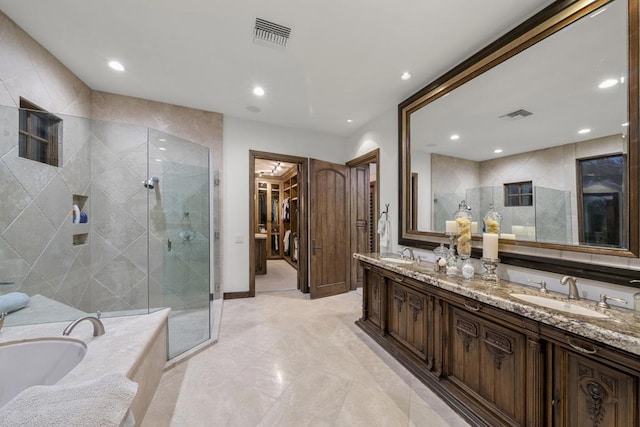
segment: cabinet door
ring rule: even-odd
[[[367,287],[366,292],[367,316],[368,320],[380,328],[382,327],[382,295],[384,288],[384,277],[380,274],[371,270],[364,270],[364,277],[363,284]]]
[[[452,307],[450,311],[450,331],[448,368],[446,374],[447,378],[508,424],[524,424],[526,416],[526,339],[524,335],[458,308]]]
[[[420,358],[424,360],[427,356],[427,301],[428,297],[414,291],[395,281],[390,280],[389,295],[388,325],[390,334]]]
[[[638,378],[600,360],[593,359],[571,350],[555,345],[554,350],[554,382],[553,411],[554,425],[566,427],[625,427],[638,426],[640,421],[638,411]],[[596,351],[587,347],[586,351]]]

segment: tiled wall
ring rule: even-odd
[[[211,151],[212,169],[222,170],[222,115],[173,105],[93,91],[0,11],[0,105],[11,108],[0,108],[0,242],[0,282],[16,282],[17,286],[0,288],[0,293],[18,288],[31,294],[38,293],[86,310],[115,310],[146,305],[146,218],[142,221],[142,194],[147,197],[141,182],[146,175],[146,126],[158,129],[204,146]],[[62,167],[58,168],[19,158],[17,154],[17,109],[20,96],[49,111],[64,116]],[[91,226],[88,245],[71,245],[72,228],[70,212],[73,194],[87,195]],[[102,120],[122,123],[105,125]],[[89,120],[78,117],[101,119]]]

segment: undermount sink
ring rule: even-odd
[[[398,258],[386,257],[379,257],[380,261],[389,262],[399,264],[412,264],[416,261],[410,260]]]
[[[517,299],[548,308],[568,313],[596,318],[608,318],[609,316],[594,309],[592,309],[579,305],[574,302],[567,301],[563,301],[541,296],[525,294],[519,294],[515,293],[510,295]]]
[[[0,344],[0,374],[3,384],[0,388],[0,408],[23,390],[34,385],[52,385],[62,378],[76,366],[83,358],[87,351],[87,346],[82,342],[74,339],[56,338],[48,338],[23,341],[11,342]]]

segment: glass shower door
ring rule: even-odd
[[[169,319],[169,358],[173,358],[210,338],[210,243],[209,150],[204,147],[152,129],[149,135],[148,185],[154,187],[149,193],[148,205],[149,221],[150,306],[172,307]]]

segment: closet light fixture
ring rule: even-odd
[[[591,132],[591,129],[587,128],[583,128],[585,129],[581,129],[577,132],[580,134],[586,134]]]
[[[495,148],[494,153],[498,154],[503,152],[503,150],[501,149],[496,149]]]
[[[457,134],[454,134],[450,136],[450,140],[454,140],[454,141],[459,139],[461,137]]]

